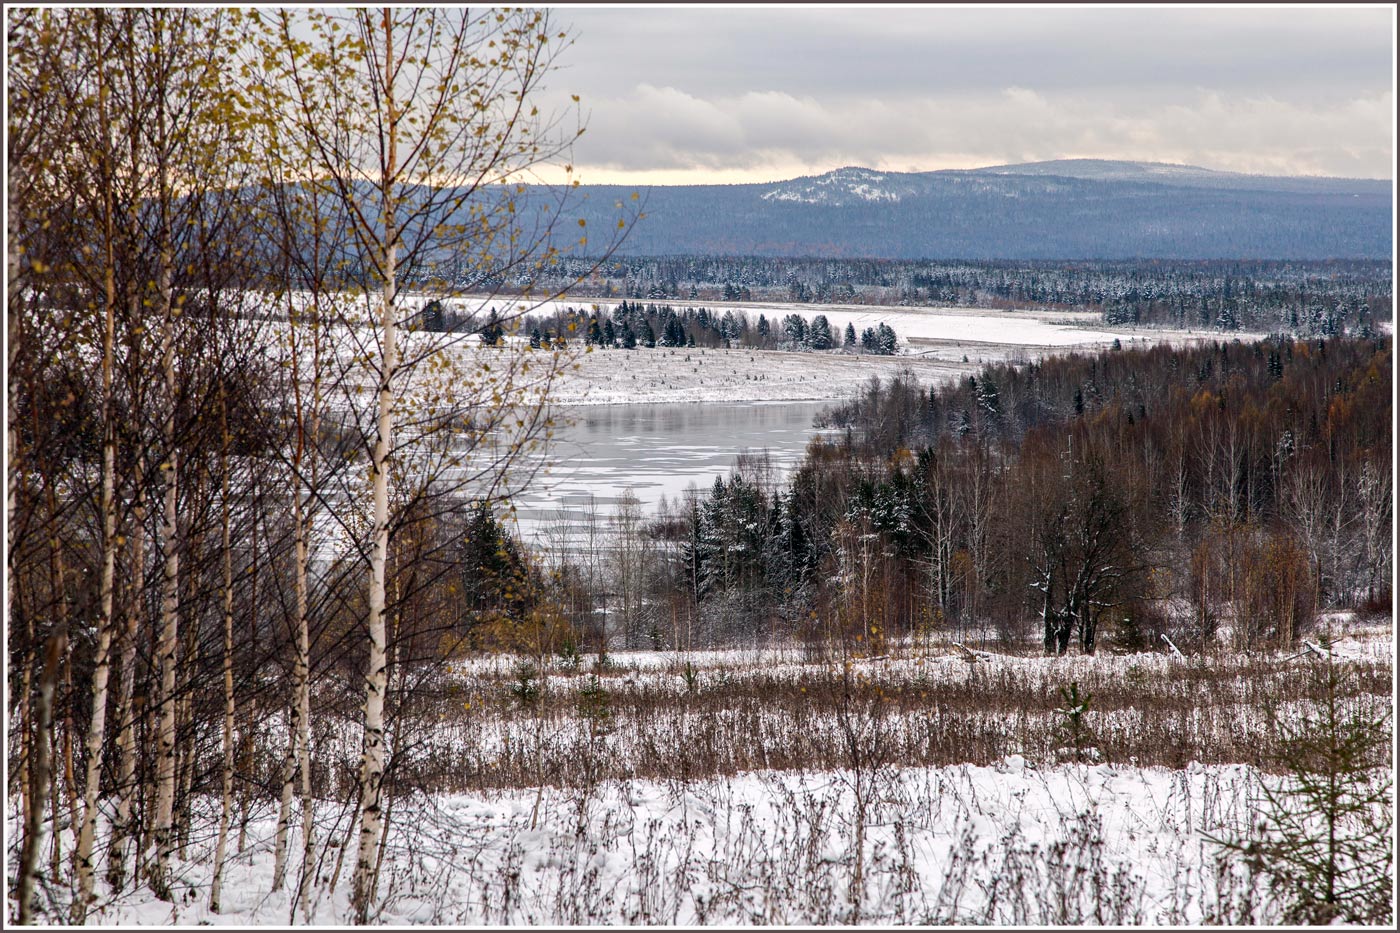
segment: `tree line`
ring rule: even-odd
[[[677,256],[614,258],[595,275],[585,279],[581,293],[632,299],[749,300],[875,304],[924,304],[961,307],[1085,310],[1101,314],[1106,323],[1289,334],[1305,337],[1332,337],[1347,333],[1363,336],[1377,331],[1377,323],[1391,320],[1392,278],[1389,262],[1355,260],[1307,261],[961,261]],[[577,259],[563,265],[563,276],[582,270]]]
[[[717,309],[622,301],[606,312],[594,305],[591,311],[570,306],[550,314],[527,314],[518,317],[508,330],[513,334],[526,334],[530,348],[566,347],[573,340],[598,349],[673,348],[732,348],[807,351],[840,350],[893,356],[898,350],[898,336],[892,327],[882,322],[858,332],[850,322],[843,331],[820,313],[809,319],[794,313],[771,320],[761,312],[755,324],[743,309]],[[426,330],[475,333],[484,346],[498,346],[509,333],[494,305],[483,313],[466,313],[436,302],[424,307],[420,319]]]

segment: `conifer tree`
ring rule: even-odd
[[[1279,744],[1274,763],[1286,772],[1280,784],[1266,777],[1259,784],[1264,803],[1257,823],[1242,837],[1215,841],[1269,874],[1285,904],[1284,923],[1322,925],[1337,923],[1389,926],[1394,920],[1392,908],[1394,852],[1392,840],[1393,812],[1390,710],[1366,710],[1363,699],[1345,696],[1347,684],[1340,667],[1330,657],[1306,677],[1321,695],[1316,707],[1296,722],[1273,710],[1270,718]]]

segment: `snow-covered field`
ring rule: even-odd
[[[1260,773],[1244,766],[1163,768],[1069,765],[1041,768],[1012,755],[995,765],[795,773],[755,772],[721,779],[606,782],[582,790],[536,789],[419,799],[397,806],[381,871],[378,923],[451,925],[732,924],[1017,924],[1181,925],[1216,922],[1277,923],[1278,911],[1261,880],[1227,859],[1210,837],[1231,837],[1245,830],[1258,805]],[[101,900],[92,920],[102,924],[286,925],[294,877],[281,892],[270,891],[275,820],[267,813],[250,823],[246,847],[228,863],[223,914],[207,909],[209,826],[176,867],[175,904],[156,901],[143,892]],[[338,846],[325,851],[311,923],[348,923],[351,851],[340,865]],[[320,838],[343,844],[346,826],[328,817]],[[302,848],[294,829],[291,852]]]
[[[472,659],[453,664],[442,706],[390,731],[414,747],[397,765],[414,791],[393,796],[374,923],[398,925],[817,924],[1171,925],[1280,923],[1282,904],[1267,879],[1214,840],[1242,838],[1260,813],[1262,788],[1281,779],[1236,760],[1195,758],[1169,769],[1113,753],[1161,705],[1186,728],[1218,736],[1257,728],[1257,689],[1295,697],[1314,655],[1173,659],[1164,654],[1053,658],[987,653],[976,664],[965,661],[949,636],[930,643],[892,645],[888,655],[852,660],[851,675],[882,698],[853,712],[817,711],[797,730],[782,710],[821,706],[816,679],[842,668],[790,648],[687,652],[617,652],[601,675],[555,670],[546,694],[563,702],[538,717],[506,691],[524,658]],[[248,809],[245,839],[227,865],[222,914],[207,907],[218,803],[204,798],[174,870],[173,903],[156,901],[147,888],[111,892],[99,863],[98,902],[89,922],[111,925],[264,925],[349,923],[353,861],[352,794],[345,783],[317,800],[317,859],[310,916],[289,912],[301,865],[300,825],[292,824],[287,885],[272,891],[276,802],[264,796]],[[836,765],[704,769],[703,761],[719,743],[744,746],[755,721],[729,707],[736,702],[773,716],[772,728],[814,735]],[[1394,646],[1391,622],[1333,619],[1333,655],[1356,675],[1367,704],[1388,704]],[[970,747],[947,762],[911,763],[901,750],[911,723],[931,724],[921,743],[970,715],[983,731],[1002,724],[1013,742],[979,763]],[[1054,734],[1058,685],[1073,681],[1103,697],[1087,705],[1094,753],[1065,756],[1050,743],[1017,744],[1016,733]],[[348,719],[343,736],[318,738],[318,762],[342,757],[352,767],[356,732]],[[475,762],[514,759],[515,775],[547,774],[493,789]],[[432,790],[415,769],[426,754],[469,790]],[[533,760],[542,742],[571,759],[577,773],[566,778]],[[612,712],[590,720],[579,701],[600,685],[612,696]],[[669,769],[634,766],[656,742],[674,748]],[[41,892],[48,918],[61,917],[67,890]],[[684,732],[669,732],[657,703],[672,703]],[[265,740],[274,749],[286,741],[275,716]],[[13,797],[7,811],[7,838],[14,839],[18,815]],[[440,736],[460,749],[445,755],[431,748]],[[846,741],[862,751],[844,764]]]
[[[650,403],[785,401],[845,399],[861,389],[872,377],[886,379],[903,370],[913,371],[924,384],[940,383],[977,369],[976,360],[993,355],[971,356],[968,364],[914,356],[884,356],[729,349],[642,349],[595,351],[580,358],[576,369],[566,374],[551,395],[561,405],[599,405]]]
[[[765,303],[704,305],[715,313],[744,312],[753,326],[762,314],[775,324],[790,313],[808,320],[824,314],[835,332],[852,323],[857,332],[883,322],[894,328],[900,339],[900,355],[888,357],[833,352],[807,353],[732,349],[647,349],[598,351],[582,356],[551,393],[554,400],[564,405],[678,402],[717,402],[845,399],[875,376],[886,378],[901,370],[911,370],[927,385],[976,371],[985,363],[1038,359],[1050,353],[1099,349],[1119,340],[1124,347],[1169,342],[1176,344],[1223,338],[1221,333],[1102,326],[1099,315],[1090,313]],[[609,310],[617,302],[581,299],[521,306],[542,317],[569,308]],[[507,301],[477,297],[462,300],[465,309],[512,308]],[[1243,340],[1259,339],[1260,334],[1229,334]],[[674,307],[686,307],[686,301],[669,301]]]
[[[752,328],[763,315],[776,328],[783,317],[795,313],[809,322],[817,315],[825,315],[834,331],[853,324],[858,335],[864,328],[886,323],[894,329],[905,346],[911,341],[939,341],[1036,346],[1067,346],[1111,343],[1115,338],[1130,336],[1150,337],[1157,330],[1102,327],[1101,316],[1094,312],[1010,311],[965,308],[764,302],[719,303],[667,299],[640,303],[672,306],[676,308],[703,307],[720,316],[727,312],[746,315]],[[548,301],[536,304],[514,303],[498,298],[468,296],[460,301],[464,310],[479,313],[493,308],[502,313],[527,310],[532,314],[545,317],[569,308],[610,313],[618,300],[585,298]]]
[[[851,324],[859,331],[882,322],[896,329],[900,353],[890,357],[832,351],[808,352],[688,348],[616,349],[585,352],[578,339],[566,352],[572,363],[548,386],[551,402],[562,406],[661,403],[839,400],[847,398],[875,377],[885,379],[902,370],[912,371],[925,385],[941,383],[997,362],[1035,360],[1054,353],[1097,350],[1118,341],[1125,347],[1224,339],[1254,340],[1262,335],[1104,326],[1097,315],[1085,312],[1001,311],[967,309],[759,303],[707,305],[714,312],[744,312],[753,326],[761,313],[775,323],[789,313],[809,320],[824,314],[836,332]],[[506,337],[507,349],[482,349],[476,337],[418,332],[401,334],[404,358],[429,357],[433,347],[447,347],[443,365],[422,365],[405,393],[408,405],[421,404],[455,380],[458,389],[488,398],[498,391],[525,396],[542,390],[552,351],[542,349],[527,368],[520,369],[524,335]],[[375,382],[368,369],[379,353],[368,309],[347,308],[350,324],[330,331],[337,369],[344,367],[359,405],[369,405]],[[464,313],[547,316],[570,308],[609,311],[616,302],[588,299],[534,302],[476,296],[449,301]],[[405,318],[429,300],[422,295],[402,297]]]
[[[417,759],[430,772],[443,760],[474,781],[505,787],[539,773],[564,784],[584,780],[581,760],[596,752],[596,771],[606,776],[665,775],[682,768],[695,775],[783,766],[839,768],[850,703],[866,704],[884,756],[904,764],[990,763],[1012,753],[1047,766],[1063,757],[1061,691],[1073,683],[1094,699],[1086,719],[1096,751],[1110,761],[1179,766],[1192,759],[1215,764],[1259,761],[1269,734],[1268,707],[1295,704],[1316,663],[1315,656],[1221,654],[1181,661],[1162,653],[1053,658],[990,653],[971,664],[947,641],[875,657],[825,661],[788,648],[738,652],[616,652],[603,668],[507,657],[456,662],[439,690],[452,700],[444,720],[425,710],[423,727],[435,733],[415,746]],[[1384,641],[1368,638],[1338,643],[1336,657],[1348,659],[1357,709],[1372,712],[1389,704],[1392,662]],[[607,704],[606,735],[591,738],[578,718],[590,692]],[[540,698],[526,714],[514,696],[524,672],[540,689]],[[461,787],[445,776],[438,787]]]

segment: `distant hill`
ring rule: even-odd
[[[909,173],[883,172],[855,167],[769,184],[651,187],[581,186],[567,215],[584,217],[593,229],[616,229],[619,201],[627,204],[634,189],[641,193],[647,214],[620,249],[623,255],[725,255],[858,257],[900,259],[1388,259],[1392,249],[1391,182],[1382,180],[1244,175],[1181,165],[1097,160],[1060,160],[974,169]]]
[[[1342,178],[1322,176],[1268,176],[1219,171],[1180,164],[1086,159],[1068,159],[988,167],[972,170],[972,174],[1057,176],[1094,180],[1144,182],[1183,187],[1243,190],[1375,195],[1390,196],[1391,183],[1383,180]]]

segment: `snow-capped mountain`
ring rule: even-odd
[[[843,167],[818,176],[806,176],[781,183],[760,195],[763,200],[812,204],[842,204],[854,201],[869,202],[896,202],[908,195],[922,193],[923,186],[916,181],[920,176],[901,173],[885,173],[859,167]]]
[[[1145,183],[1180,187],[1309,193],[1388,194],[1390,183],[1382,180],[1311,176],[1272,176],[1223,171],[1184,164],[1096,159],[1064,159],[1047,161],[993,166],[969,170],[968,174],[1027,177],[1054,177],[1109,182]]]

